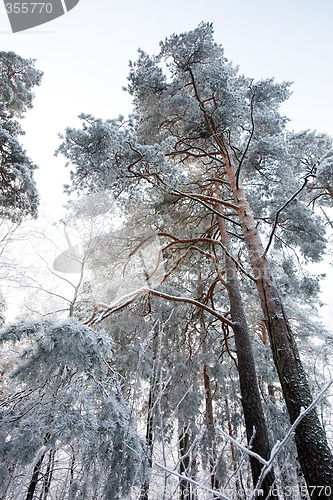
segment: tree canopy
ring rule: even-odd
[[[28,215],[37,216],[38,196],[36,185],[33,176],[36,166],[29,158],[19,142],[18,137],[24,133],[17,119],[22,118],[27,109],[31,108],[34,96],[33,88],[41,83],[42,72],[34,68],[34,60],[24,59],[12,52],[0,52],[0,173],[1,177],[0,216],[16,222]]]
[[[1,334],[6,346],[13,340],[20,349],[5,368],[6,390],[3,413],[3,469],[8,493],[12,485],[27,498],[89,498],[175,498],[196,500],[203,491],[212,498],[259,498],[310,497],[333,496],[333,461],[327,432],[330,408],[323,400],[331,383],[324,372],[326,349],[332,340],[315,318],[320,280],[305,267],[324,258],[327,242],[326,219],[316,207],[330,205],[332,139],[312,131],[295,132],[288,129],[288,120],[281,112],[281,105],[290,95],[290,83],[268,79],[257,81],[244,75],[225,57],[223,48],[214,41],[212,24],[202,23],[194,30],[166,38],[155,56],[139,50],[137,62],[131,62],[127,90],[133,97],[133,115],[105,120],[81,113],[81,127],[65,129],[57,154],[63,154],[71,171],[71,182],[66,188],[72,206],[65,223],[76,227],[82,239],[81,271],[71,298],[64,297],[71,320],[65,319],[50,306],[42,312],[52,317],[7,326]],[[314,365],[314,352],[321,359],[322,375]],[[21,448],[17,435],[27,436]]]

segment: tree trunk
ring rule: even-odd
[[[45,500],[46,500],[50,489],[52,478],[54,468],[54,464],[55,450],[50,450],[48,463],[46,471],[44,475],[43,488],[42,493],[41,491],[40,499]]]
[[[180,458],[179,469],[179,474],[188,474],[188,470],[190,462],[190,459],[188,454],[189,440],[189,435],[188,430],[185,425],[181,430],[179,437],[179,454]],[[190,500],[190,491],[189,482],[181,480],[179,485],[180,491],[180,500]]]
[[[228,398],[226,395],[225,399],[225,403],[227,422],[228,431],[228,435],[232,438],[234,438],[233,433],[231,418]],[[237,474],[235,483],[236,489],[236,493],[235,497],[239,500],[241,499],[242,482],[240,478],[240,474],[241,472],[240,470],[238,474]],[[236,472],[237,468],[237,464],[235,448],[234,442],[230,440],[230,447],[232,463],[233,471]]]
[[[32,476],[28,489],[27,493],[26,500],[33,500],[33,498],[38,481],[41,467],[46,452],[44,452],[39,459],[34,467]]]
[[[218,222],[221,239],[223,245],[227,251],[225,254],[225,265],[227,281],[227,292],[229,297],[231,317],[236,326],[233,327],[238,363],[239,381],[240,385],[241,397],[248,443],[252,442],[252,451],[258,454],[263,458],[268,460],[271,452],[258,384],[251,342],[238,280],[236,264],[230,257],[231,250],[229,238],[226,228],[225,220],[220,216]],[[254,487],[256,486],[262,469],[262,464],[257,460],[251,457],[250,461]],[[264,494],[256,498],[267,498],[271,487],[275,479],[272,471],[266,477],[262,486]],[[222,214],[223,207],[217,204],[217,210]],[[255,436],[252,436],[255,428]]]
[[[310,405],[312,401],[311,394],[295,341],[267,260],[263,255],[263,249],[251,209],[247,201],[246,194],[240,184],[237,188],[236,177],[237,169],[228,156],[224,155],[226,169],[237,206],[237,210],[257,287],[269,336],[274,361],[279,377],[290,419],[292,424],[303,409]],[[320,486],[330,487],[333,492],[333,458],[326,437],[315,410],[314,410],[302,419],[295,432],[295,438],[300,464],[310,492],[309,486],[315,487],[311,499],[323,498],[320,494]]]
[[[279,377],[290,419],[292,424],[300,414],[301,410],[311,404],[312,398],[304,370],[299,355],[297,347],[276,286],[258,234],[255,221],[244,190],[238,181],[239,174],[232,150],[228,145],[228,139],[220,133],[212,115],[207,110],[204,102],[200,97],[192,69],[187,68],[195,97],[203,114],[205,121],[219,151],[224,164],[236,205],[237,212],[241,226],[251,265],[254,275],[269,336],[274,361]],[[316,411],[314,410],[304,417],[295,430],[295,440],[300,464],[312,499],[322,498],[320,487],[325,486],[333,492],[333,459],[324,430],[320,423]]]
[[[151,470],[152,466],[153,442],[153,411],[152,411],[154,395],[153,396],[154,390],[154,377],[152,377],[150,390],[149,393],[148,409],[146,431],[147,458],[148,469]],[[141,490],[141,494],[140,499],[143,500],[148,500],[149,486],[149,475],[145,480]]]
[[[208,435],[210,446],[210,454],[209,461],[210,467],[211,487],[214,491],[214,489],[219,489],[220,486],[219,481],[216,477],[216,462],[215,439],[215,430],[213,412],[212,396],[210,378],[207,372],[207,366],[204,364],[203,373],[204,378],[205,398],[206,414],[208,431]]]

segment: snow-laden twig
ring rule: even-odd
[[[224,486],[224,489],[227,489],[233,478],[236,477],[239,473],[247,456],[247,452],[243,452],[241,456],[237,466],[233,473],[228,477],[227,481]],[[253,429],[253,433],[249,442],[248,447],[251,448],[252,446],[253,441],[256,434],[256,431],[254,427]]]
[[[228,497],[223,493],[219,490],[214,490],[208,487],[203,485],[196,481],[188,477],[184,474],[180,474],[173,470],[158,463],[159,462],[154,462],[154,465],[159,468],[170,474],[175,476],[182,480],[192,484],[196,486],[204,491],[213,495],[213,498],[219,498],[225,500],[230,500],[230,498]]]
[[[306,415],[311,412],[324,396],[333,383],[333,380],[329,381],[321,391],[307,408],[302,410],[297,418],[291,426],[282,441],[277,441],[271,450],[271,454],[269,460],[266,460],[256,453],[252,452],[249,448],[241,444],[218,427],[219,432],[236,446],[244,453],[256,459],[263,464],[260,476],[251,496],[249,500],[255,499],[256,492],[259,490],[265,477],[269,473],[273,466],[274,461],[286,443],[291,437],[297,426]]]
[[[295,430],[297,426],[306,415],[311,412],[324,396],[333,383],[333,380],[332,380],[326,384],[322,390],[316,397],[310,405],[305,409],[301,410],[299,415],[289,429],[282,441],[277,441],[271,450],[271,454],[269,459],[266,463],[262,469],[256,488],[253,493],[249,500],[253,500],[255,497],[255,490],[259,489],[264,479],[271,469],[272,469],[274,461],[286,443],[291,437]]]
[[[223,323],[233,328],[234,323],[224,316],[205,304],[193,299],[181,296],[172,296],[163,292],[143,287],[123,296],[116,300],[108,306],[105,304],[98,305],[104,310],[101,314],[84,323],[91,326],[101,322],[112,313],[129,304],[135,298],[147,294],[163,298],[167,300],[172,301],[192,304],[204,310],[219,319]]]
[[[218,431],[226,438],[229,440],[236,446],[246,454],[256,459],[264,465],[265,465],[269,463],[259,455],[257,453],[253,452],[247,447],[241,444],[233,438],[229,434],[225,433],[222,429],[218,427]]]

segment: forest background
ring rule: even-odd
[[[131,96],[121,89],[127,84],[128,60],[135,60],[139,46],[149,53],[157,52],[159,41],[170,34],[192,29],[202,21],[213,21],[216,38],[224,46],[226,57],[240,66],[241,72],[256,79],[273,77],[278,81],[293,81],[292,96],[282,106],[283,111],[291,121],[289,128],[296,130],[313,129],[333,135],[332,117],[333,103],[331,84],[333,66],[330,62],[333,36],[330,26],[333,10],[330,0],[299,0],[275,2],[237,0],[232,2],[210,0],[204,4],[198,1],[171,1],[167,5],[145,0],[137,2],[131,0],[125,3],[100,1],[95,5],[87,0],[81,0],[73,11],[50,23],[26,32],[11,34],[4,7],[0,19],[1,50],[12,50],[23,57],[37,59],[37,67],[44,72],[43,84],[35,90],[34,108],[25,115],[23,125],[26,135],[21,139],[30,156],[39,168],[35,174],[41,198],[40,214],[44,220],[41,224],[50,228],[63,215],[63,206],[68,200],[62,189],[69,176],[62,157],[54,158],[54,152],[59,144],[58,134],[64,131],[64,127],[78,125],[78,115],[83,112],[104,119],[131,112]],[[332,272],[328,265],[324,267],[327,278],[322,284],[326,303],[332,304],[333,294],[330,284]],[[20,309],[16,291],[6,299],[13,319]],[[325,307],[320,311],[327,327],[333,324],[332,307]],[[55,229],[53,237],[66,246],[65,236]]]
[[[68,178],[62,155],[54,159],[53,153],[59,144],[58,134],[67,126],[80,126],[76,116],[82,111],[104,119],[131,111],[131,97],[120,90],[126,84],[127,60],[135,60],[138,46],[149,52],[158,52],[158,41],[173,32],[180,32],[192,28],[208,16],[202,12],[203,7],[193,4],[185,9],[186,1],[180,6],[168,4],[168,9],[147,5],[148,16],[143,14],[143,5],[126,8],[126,15],[108,5],[93,7],[82,0],[77,9],[64,18],[53,23],[55,32],[39,30],[17,35],[1,34],[10,46],[2,49],[13,50],[22,56],[37,58],[37,68],[44,71],[43,83],[36,91],[34,109],[27,114],[23,124],[26,134],[22,139],[29,154],[40,167],[36,177],[42,200],[39,219],[36,225],[24,223],[21,242],[29,239],[33,249],[38,248],[38,258],[49,268],[55,256],[68,242],[68,235],[59,219],[67,214],[62,206],[66,199],[62,191],[62,185]],[[330,8],[324,1],[321,10],[309,2],[280,5],[278,10],[258,2],[251,5],[250,9],[240,2],[231,6],[212,3],[204,8],[214,14],[215,40],[222,41],[227,58],[240,65],[241,72],[256,78],[275,77],[277,81],[294,79],[293,96],[282,107],[282,112],[291,118],[289,129],[310,129],[331,133],[328,115],[331,96],[328,90],[331,69],[329,64],[330,30],[324,28]],[[17,297],[21,286],[18,278],[19,287],[6,295],[9,319],[15,315],[24,316],[26,306],[32,313],[44,308],[42,299],[34,301],[34,286],[29,285],[30,295],[22,306]],[[38,268],[37,260],[31,265],[31,255],[22,251],[19,241],[17,258],[24,266]],[[331,303],[329,278],[322,282],[323,302]],[[324,306],[318,310],[329,329],[331,325],[330,307]],[[316,268],[322,273],[330,273],[329,256]],[[54,247],[45,252],[40,237],[45,237]],[[171,11],[170,24],[166,20]],[[39,277],[34,284],[40,286]],[[155,22],[159,17],[164,23]],[[238,6],[237,14],[232,10]]]

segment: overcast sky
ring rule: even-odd
[[[157,52],[159,41],[173,33],[178,33],[194,28],[202,21],[214,22],[216,41],[224,46],[226,56],[240,67],[241,72],[256,79],[273,76],[279,81],[283,80],[294,81],[293,94],[284,111],[292,119],[291,126],[296,129],[313,128],[333,134],[333,94],[332,90],[333,70],[332,58],[333,40],[333,0],[217,0],[129,0],[123,1],[101,0],[80,0],[79,4],[67,14],[38,28],[15,34],[11,33],[4,5],[0,5],[0,50],[12,50],[24,57],[35,58],[37,67],[44,71],[43,83],[37,92],[34,107],[23,121],[27,134],[24,141],[30,155],[40,168],[37,178],[43,183],[52,178],[53,193],[47,193],[47,199],[58,200],[63,175],[58,175],[64,162],[53,158],[53,153],[59,142],[57,136],[67,125],[75,124],[77,115],[83,111],[102,118],[110,118],[130,112],[130,97],[123,90],[128,72],[128,61],[136,59],[136,52],[139,47],[148,52]]]
[[[274,76],[277,81],[293,81],[293,95],[283,109],[291,120],[290,126],[296,130],[312,128],[333,134],[333,94],[332,90],[333,72],[332,56],[333,42],[333,0],[122,0],[80,0],[79,4],[67,14],[40,27],[12,35],[3,2],[0,6],[0,50],[11,50],[24,57],[36,59],[36,67],[44,71],[43,83],[37,90],[33,109],[27,113],[22,126],[27,132],[24,142],[30,156],[40,167],[36,178],[47,210],[57,213],[63,200],[62,187],[64,180],[64,158],[54,158],[53,153],[59,143],[58,135],[66,126],[77,124],[77,114],[84,112],[103,118],[111,118],[131,111],[131,99],[123,90],[128,72],[128,60],[136,60],[136,52],[139,47],[150,53],[158,51],[158,42],[173,33],[179,33],[195,28],[201,21],[214,22],[215,40],[223,45],[226,57],[239,65],[241,73],[256,79]]]

